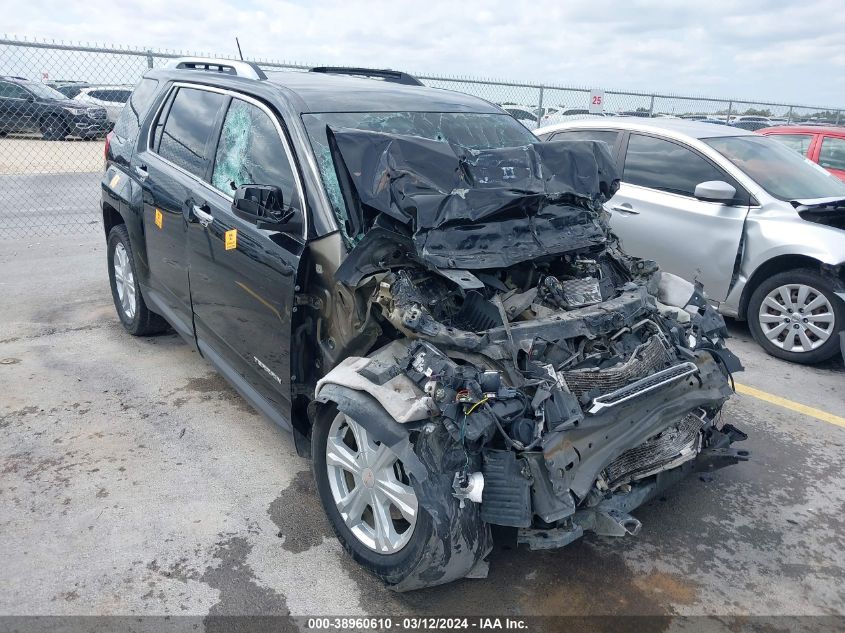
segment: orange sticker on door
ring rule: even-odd
[[[155,211],[155,217],[154,221],[156,226],[160,229],[162,228],[163,222],[163,215],[160,209],[156,208]]]
[[[237,229],[233,229],[225,232],[225,250],[232,250],[237,248]]]

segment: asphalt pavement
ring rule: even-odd
[[[40,237],[68,235],[82,235],[98,231],[94,226],[103,224],[99,209],[101,172],[68,172],[51,174],[0,174],[0,239]]]
[[[296,456],[290,436],[250,409],[213,369],[174,334],[141,339],[128,336],[117,321],[107,283],[104,239],[96,228],[82,235],[0,241],[0,530],[3,554],[0,569],[0,615],[211,615],[228,614],[365,615],[451,614],[504,615],[845,615],[845,428],[747,395],[736,395],[725,408],[725,417],[747,433],[753,460],[700,477],[693,476],[634,514],[644,524],[639,536],[617,539],[589,536],[560,551],[534,552],[508,545],[505,532],[491,556],[489,578],[396,595],[356,565],[333,537],[314,489],[309,462]],[[732,347],[748,368],[736,378],[740,384],[839,416],[845,415],[844,370],[841,359],[816,368],[792,365],[767,356],[752,341],[744,324],[731,324]]]

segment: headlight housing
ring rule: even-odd
[[[61,106],[64,110],[74,115],[79,115],[84,114],[86,110],[84,107],[70,106]]]

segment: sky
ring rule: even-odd
[[[234,36],[239,36],[245,56],[318,65],[355,65],[399,69],[422,74],[440,74],[611,89],[620,89],[845,107],[845,13],[839,0],[766,0],[686,2],[571,0],[492,1],[488,2],[381,0],[362,2],[331,0],[296,2],[272,0],[146,0],[142,2],[111,0],[97,11],[90,4],[50,0],[30,0],[5,13],[1,32],[22,37],[173,49],[236,55]]]

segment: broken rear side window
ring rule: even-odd
[[[349,216],[343,199],[326,137],[326,128],[345,128],[413,136],[460,145],[473,149],[488,149],[523,146],[538,141],[531,133],[510,116],[502,114],[476,113],[408,112],[371,112],[367,113],[323,113],[302,115],[317,162],[326,192],[342,232],[351,245],[362,239],[362,234],[349,235]]]

